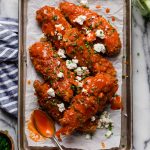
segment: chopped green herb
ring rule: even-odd
[[[92,25],[90,25],[89,28],[91,31],[93,29]]]
[[[79,50],[83,50],[83,47],[81,46],[80,45]]]
[[[86,41],[85,44],[85,45],[88,49],[90,45],[89,42]]]
[[[140,56],[140,53],[138,51],[137,56]]]
[[[99,25],[102,25],[102,21],[101,22],[100,20]]]
[[[58,54],[55,54],[53,55],[55,59],[56,58],[58,57]]]
[[[74,90],[77,88],[73,85],[71,85],[71,89]]]
[[[54,15],[53,18],[54,21],[58,20],[58,16]]]
[[[64,70],[61,69],[60,72],[64,73]]]
[[[49,81],[51,85],[53,82],[52,80]]]
[[[112,33],[116,32],[115,31],[114,27],[112,30]]]
[[[96,29],[99,25],[97,24],[95,24]]]
[[[72,46],[77,46],[77,43],[73,43]]]

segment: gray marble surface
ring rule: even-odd
[[[132,20],[133,24],[132,31],[132,41],[133,63],[133,115],[133,141],[134,149],[137,150],[150,150],[150,116],[149,118],[150,110],[150,23],[146,23],[139,12],[139,10],[134,6],[132,10]],[[0,129],[4,130],[8,130],[10,135],[12,136],[16,144],[17,138],[17,121],[13,118],[0,110]],[[10,17],[17,18],[18,16],[18,1],[16,0],[0,0],[0,17]],[[17,144],[14,145],[17,147]]]

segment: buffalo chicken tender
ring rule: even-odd
[[[117,82],[116,79],[108,74],[98,74],[94,77],[90,77],[86,79],[85,79],[82,91],[81,93],[77,95],[73,98],[72,103],[68,109],[66,110],[62,119],[60,119],[60,123],[62,126],[62,128],[58,131],[56,133],[57,136],[60,140],[60,135],[69,135],[73,132],[78,128],[84,126],[82,125],[99,111],[99,109],[103,110],[107,103],[115,94],[118,88]]]
[[[63,116],[63,112],[59,111],[58,103],[59,104],[63,103],[57,98],[55,97],[54,99],[53,97],[49,98],[49,95],[47,91],[50,89],[50,85],[47,83],[43,83],[43,85],[40,81],[36,80],[35,82],[34,80],[34,85],[33,85],[35,89],[37,97],[38,97],[38,102],[39,106],[43,109],[57,122],[59,122],[59,118],[60,120]]]
[[[57,53],[52,49],[52,45],[50,43],[46,42],[37,42],[30,47],[29,51],[32,62],[36,71],[43,75],[44,79],[51,83],[52,89],[49,90],[49,94],[51,97],[55,97],[55,94],[63,98],[63,100],[69,102],[73,96],[73,92],[72,88],[71,88],[73,84],[76,84],[74,78],[75,78],[74,73],[67,69],[65,62],[66,61],[64,61],[58,57]],[[61,77],[60,75],[61,72]]]
[[[113,56],[117,55],[120,51],[121,47],[121,43],[118,32],[117,31],[106,19],[99,15],[95,12],[89,9],[82,6],[78,6],[72,3],[67,2],[64,2],[60,3],[60,8],[62,12],[64,15],[74,27],[76,27],[86,35],[87,40],[93,42],[91,41],[97,42],[96,38],[98,41],[104,44],[106,48],[106,54],[109,56]]]
[[[41,24],[42,30],[49,38],[53,44],[58,48],[56,49],[64,49],[69,57],[73,59],[74,58],[78,59],[78,65],[88,67],[88,68],[91,72],[95,74],[98,73],[107,73],[113,76],[117,75],[116,74],[116,71],[111,62],[105,58],[101,56],[93,49],[92,44],[87,41],[85,36],[79,32],[79,30],[75,28],[72,28],[68,22],[66,21],[64,17],[59,10],[53,7],[46,6],[37,11],[36,20]]]
[[[33,85],[35,89],[38,100],[38,103],[41,108],[49,114],[47,115],[50,115],[55,121],[59,123],[59,121],[62,117],[63,119],[63,115],[65,111],[68,106],[68,104],[63,104],[65,103],[61,101],[60,98],[57,97],[53,98],[49,98],[49,96],[47,92],[50,88],[50,83],[49,85],[46,81],[46,83],[41,83],[40,81],[36,80],[35,80]],[[93,122],[90,118],[83,126],[76,130],[83,133],[94,133],[96,130],[98,122],[98,121],[96,118]],[[61,107],[58,107],[62,105],[64,105],[64,108],[62,112],[60,108]]]

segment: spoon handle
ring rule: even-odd
[[[52,138],[56,144],[59,148],[60,150],[64,150],[59,143],[55,136],[52,137]]]

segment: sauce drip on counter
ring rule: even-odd
[[[107,12],[105,13],[110,13],[110,9],[108,8],[107,7],[105,11]]]
[[[113,22],[117,19],[113,16],[111,17]]]
[[[96,5],[96,8],[99,9],[103,6],[100,5]]]
[[[27,82],[29,86],[31,84],[31,80],[29,80]]]
[[[123,108],[122,101],[120,96],[114,96],[116,97],[112,98],[111,103],[111,109],[115,110],[122,109]]]
[[[38,132],[35,128],[33,120],[33,114],[32,114],[29,121],[28,120],[28,125],[29,135],[30,139],[31,139],[35,142],[41,141],[45,139],[38,133]]]

